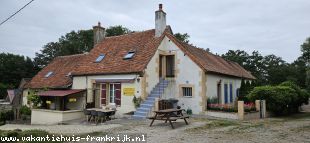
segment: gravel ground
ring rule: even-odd
[[[3,126],[0,126],[0,130],[7,130],[20,129],[24,130],[29,129],[41,129],[46,130],[52,133],[73,134],[90,134],[94,136],[99,136],[121,134],[123,133],[132,134],[142,133],[147,134],[147,143],[164,142],[170,143],[195,142],[226,143],[224,142],[243,143],[252,142],[259,143],[263,142],[278,143],[287,143],[291,142],[300,143],[310,143],[310,113],[303,113],[292,116],[280,118],[271,118],[262,120],[242,121],[196,118],[191,118],[189,121],[190,125],[185,125],[184,121],[180,120],[174,123],[176,129],[171,129],[169,123],[165,123],[162,121],[155,121],[152,127],[149,127],[150,120],[140,120],[118,119],[102,124],[96,126],[94,125],[63,125],[47,126],[15,125],[11,124]]]

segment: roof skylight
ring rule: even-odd
[[[134,58],[132,57],[136,54],[135,53],[134,51],[131,51],[127,53],[124,57],[124,59],[129,59]]]
[[[45,79],[46,78],[50,77],[53,73],[54,72],[50,71],[45,75]]]
[[[100,62],[104,59],[105,55],[104,54],[100,54],[95,61],[96,62]]]

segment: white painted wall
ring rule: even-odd
[[[31,124],[42,124],[47,125],[52,124],[56,124],[60,123],[64,121],[68,121],[71,120],[84,118],[84,115],[82,111],[80,110],[61,111],[54,110],[36,109],[32,109],[31,118]]]
[[[159,74],[155,71],[158,70],[159,66],[157,62],[158,59],[159,61],[159,55],[157,50],[155,54],[152,58],[147,66],[146,70],[145,71],[147,85],[146,88],[146,94],[147,94],[146,96],[150,95],[149,94],[159,81]]]
[[[28,102],[27,98],[29,90],[30,89],[24,89],[22,95],[22,105],[25,105],[29,107],[30,105],[27,104],[27,100]]]
[[[98,79],[136,79],[140,75],[130,74],[126,74],[122,75],[103,75],[85,76],[81,76],[73,77],[73,82],[72,89],[88,89],[87,92],[87,102],[91,102],[93,101],[92,97],[93,99],[92,93],[93,95],[92,89],[92,85],[93,85],[92,81]],[[122,90],[121,95],[121,106],[119,107],[117,107],[117,111],[116,114],[120,116],[125,113],[127,113],[135,110],[134,103],[133,105],[132,100],[134,96],[125,96],[123,93],[123,88],[126,87],[134,87],[135,89],[135,95],[136,97],[140,97],[141,95],[141,83],[136,80],[133,82],[135,83],[121,83]]]
[[[199,81],[201,80],[201,76],[199,74],[201,70],[201,68],[195,63],[186,55],[185,55],[183,51],[178,48],[169,38],[165,37],[160,45],[158,49],[162,51],[166,51],[168,52],[175,53],[176,54],[175,65],[175,69],[179,72],[176,74],[174,86],[173,84],[168,87],[170,91],[167,91],[165,95],[163,97],[169,98],[173,97],[179,100],[178,105],[179,105],[184,109],[188,109],[188,108],[192,109],[192,110],[194,114],[198,114],[201,112],[201,108],[200,104],[201,98],[199,94],[200,91],[201,93],[201,88],[199,85]],[[179,96],[180,95],[179,90],[179,85],[182,84],[193,84],[194,86],[193,96],[192,98]],[[158,52],[157,52],[155,56],[159,57]],[[179,64],[177,64],[178,62],[179,60]]]
[[[237,100],[236,99],[236,92],[237,88],[240,88],[241,82],[241,78],[234,77],[230,77],[222,75],[208,74],[206,74],[206,78],[207,78],[206,82],[207,88],[207,96],[208,98],[217,97],[217,84],[221,79],[221,99],[220,97],[221,104],[224,104],[224,84],[227,83],[228,85],[228,101],[230,101],[230,99],[229,84],[232,83],[233,89],[233,101]]]

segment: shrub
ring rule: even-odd
[[[134,104],[135,108],[136,108],[140,107],[141,101],[142,103],[142,98],[140,97],[136,98],[138,97],[134,96],[132,101]]]
[[[218,102],[218,98],[216,97],[212,97],[207,99],[207,104],[210,104],[208,103],[213,104],[219,103]]]
[[[29,91],[29,95],[27,96],[27,100],[32,103],[33,103],[33,106],[36,107],[40,104],[41,104],[41,98],[37,95],[36,95],[35,91]]]
[[[266,100],[266,106],[267,110],[271,111],[277,115],[293,113],[298,111],[299,106],[301,106],[304,102],[304,98],[307,97],[307,92],[306,94],[301,91],[299,92],[295,90],[293,86],[288,86],[288,83],[284,83],[278,86],[264,86],[256,87],[251,91],[249,95],[249,99],[252,101],[259,100]],[[301,95],[301,94],[305,94],[306,95]]]
[[[23,105],[20,109],[20,114],[23,115],[31,115],[31,109],[25,105]]]

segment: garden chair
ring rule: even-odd
[[[96,123],[97,115],[98,117],[98,112],[94,110],[91,110],[91,116],[90,123],[93,119]]]
[[[106,116],[107,118],[106,114],[107,116],[106,112],[101,112],[99,111],[97,116],[98,116],[97,120],[97,124],[100,119],[102,121],[100,122],[101,124],[103,120],[106,121]]]
[[[86,117],[86,121],[88,122],[91,116],[91,111],[87,110],[88,109],[84,109],[84,114]]]

